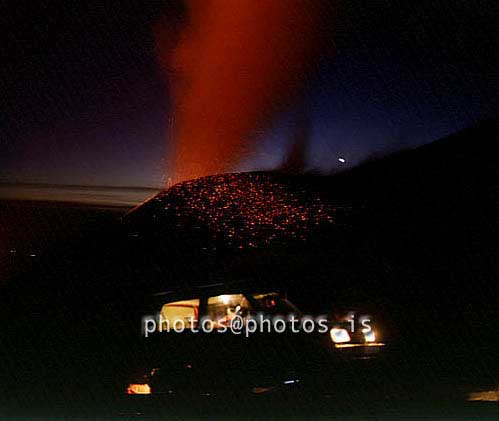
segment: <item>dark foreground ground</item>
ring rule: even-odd
[[[391,345],[380,363],[360,366],[347,365],[337,372],[329,394],[317,387],[317,395],[271,396],[260,399],[194,399],[181,402],[163,402],[158,418],[260,418],[421,419],[498,419],[497,391],[499,386],[498,265],[499,176],[493,152],[497,136],[497,125],[489,123],[425,147],[330,178],[309,181],[336,201],[350,204],[351,211],[344,224],[311,242],[241,251],[225,249],[213,252],[192,246],[188,239],[163,233],[124,230],[121,220],[126,208],[76,204],[18,201],[0,201],[0,284],[1,292],[0,329],[0,419],[109,418],[134,418],[134,414],[118,412],[116,390],[126,359],[134,356],[131,344],[140,332],[137,318],[144,293],[195,283],[269,280],[285,284],[290,299],[309,314],[322,314],[337,306],[368,305],[383,317]],[[489,402],[468,400],[488,397]]]

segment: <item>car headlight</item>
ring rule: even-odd
[[[351,339],[349,334],[347,330],[346,329],[338,328],[332,328],[330,331],[330,336],[334,343],[342,343],[349,342]]]
[[[374,331],[374,330],[370,329],[363,329],[362,331],[364,335],[364,338],[366,342],[375,342],[376,340],[376,335]]]

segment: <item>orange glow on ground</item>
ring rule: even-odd
[[[233,248],[255,248],[292,239],[303,241],[308,240],[314,231],[319,231],[335,222],[336,207],[328,201],[324,200],[317,194],[298,189],[294,189],[269,174],[261,173],[240,173],[212,176],[177,184],[156,197],[152,201],[158,201],[167,218],[180,227],[207,228],[214,238],[221,239],[226,246]]]

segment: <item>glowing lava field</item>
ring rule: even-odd
[[[132,216],[151,219],[174,230],[197,230],[205,232],[213,239],[227,247],[240,249],[261,247],[274,243],[292,240],[305,241],[313,233],[335,224],[339,204],[334,204],[301,183],[296,183],[296,177],[287,177],[272,173],[234,173],[205,177],[177,184],[163,191],[132,212]]]

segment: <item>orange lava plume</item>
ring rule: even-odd
[[[199,0],[188,2],[188,19],[172,52],[171,39],[166,41],[164,24],[159,24],[156,30],[157,45],[160,61],[167,72],[173,89],[174,121],[174,139],[171,152],[172,162],[168,172],[174,182],[230,171],[242,156],[250,150],[249,142],[254,131],[261,128],[284,106],[297,95],[319,51],[319,32],[317,23],[321,13],[323,3],[294,0],[280,1],[266,0]]]

